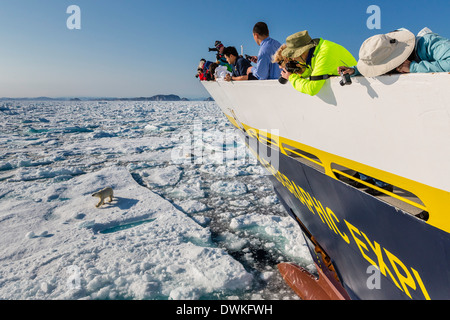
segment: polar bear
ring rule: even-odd
[[[97,208],[104,204],[104,200],[108,197],[109,197],[109,202],[112,202],[113,200],[113,190],[110,186],[92,194],[93,197],[99,197],[100,199],[99,203],[96,206]]]

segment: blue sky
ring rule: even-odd
[[[279,0],[275,1],[257,0],[221,1],[173,0],[160,1],[144,0],[1,0],[0,8],[0,97],[32,97],[43,96],[56,97],[71,96],[94,97],[131,97],[173,93],[188,98],[205,97],[209,95],[194,76],[200,58],[215,60],[214,52],[208,52],[208,47],[213,47],[215,40],[221,40],[226,46],[233,45],[239,50],[243,44],[245,54],[256,55],[259,48],[252,38],[252,28],[257,21],[267,22],[272,37],[283,43],[290,34],[307,29],[312,37],[319,37],[336,42],[344,46],[357,58],[361,43],[367,38],[375,34],[388,32],[400,27],[408,28],[415,34],[426,26],[443,36],[450,38],[450,2],[446,0],[387,1],[383,0],[301,1]],[[81,30],[69,30],[65,24],[70,15],[66,13],[68,5],[78,5],[81,10]],[[378,5],[381,10],[381,29],[368,29],[366,23],[371,14],[365,12],[370,5]]]

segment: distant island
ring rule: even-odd
[[[96,101],[188,101],[190,100],[186,98],[182,98],[177,95],[171,94],[167,95],[163,95],[159,94],[161,95],[155,95],[151,97],[143,97],[123,98],[94,98],[89,100]]]
[[[191,101],[186,98],[182,98],[177,95],[171,94],[166,95],[161,94],[148,97],[142,97],[120,98],[109,97],[93,98],[89,97],[55,98],[46,97],[24,98],[7,98],[9,97],[0,98],[0,101],[29,101],[33,100],[44,101],[62,101],[60,100],[69,101]],[[198,100],[205,101],[215,101],[210,97],[206,98],[195,99],[194,101]]]

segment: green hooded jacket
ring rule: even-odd
[[[304,73],[300,75],[294,73],[289,76],[289,80],[295,89],[301,92],[314,96],[320,91],[326,80],[310,80],[309,76],[334,75],[339,75],[337,70],[339,66],[345,66],[350,67],[356,65],[357,62],[350,52],[340,45],[327,40],[320,39],[319,43],[315,48],[310,64]]]

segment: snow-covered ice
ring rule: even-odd
[[[0,110],[3,120],[0,127],[0,299],[276,299],[297,299],[295,295],[282,280],[276,268],[278,262],[293,261],[312,269],[312,261],[297,225],[286,215],[261,167],[247,156],[244,143],[230,138],[231,127],[214,102],[62,102],[21,101],[4,103]],[[114,189],[114,200],[96,209],[97,198],[92,197],[92,193],[108,186]],[[223,148],[231,146],[235,153],[230,162]]]

